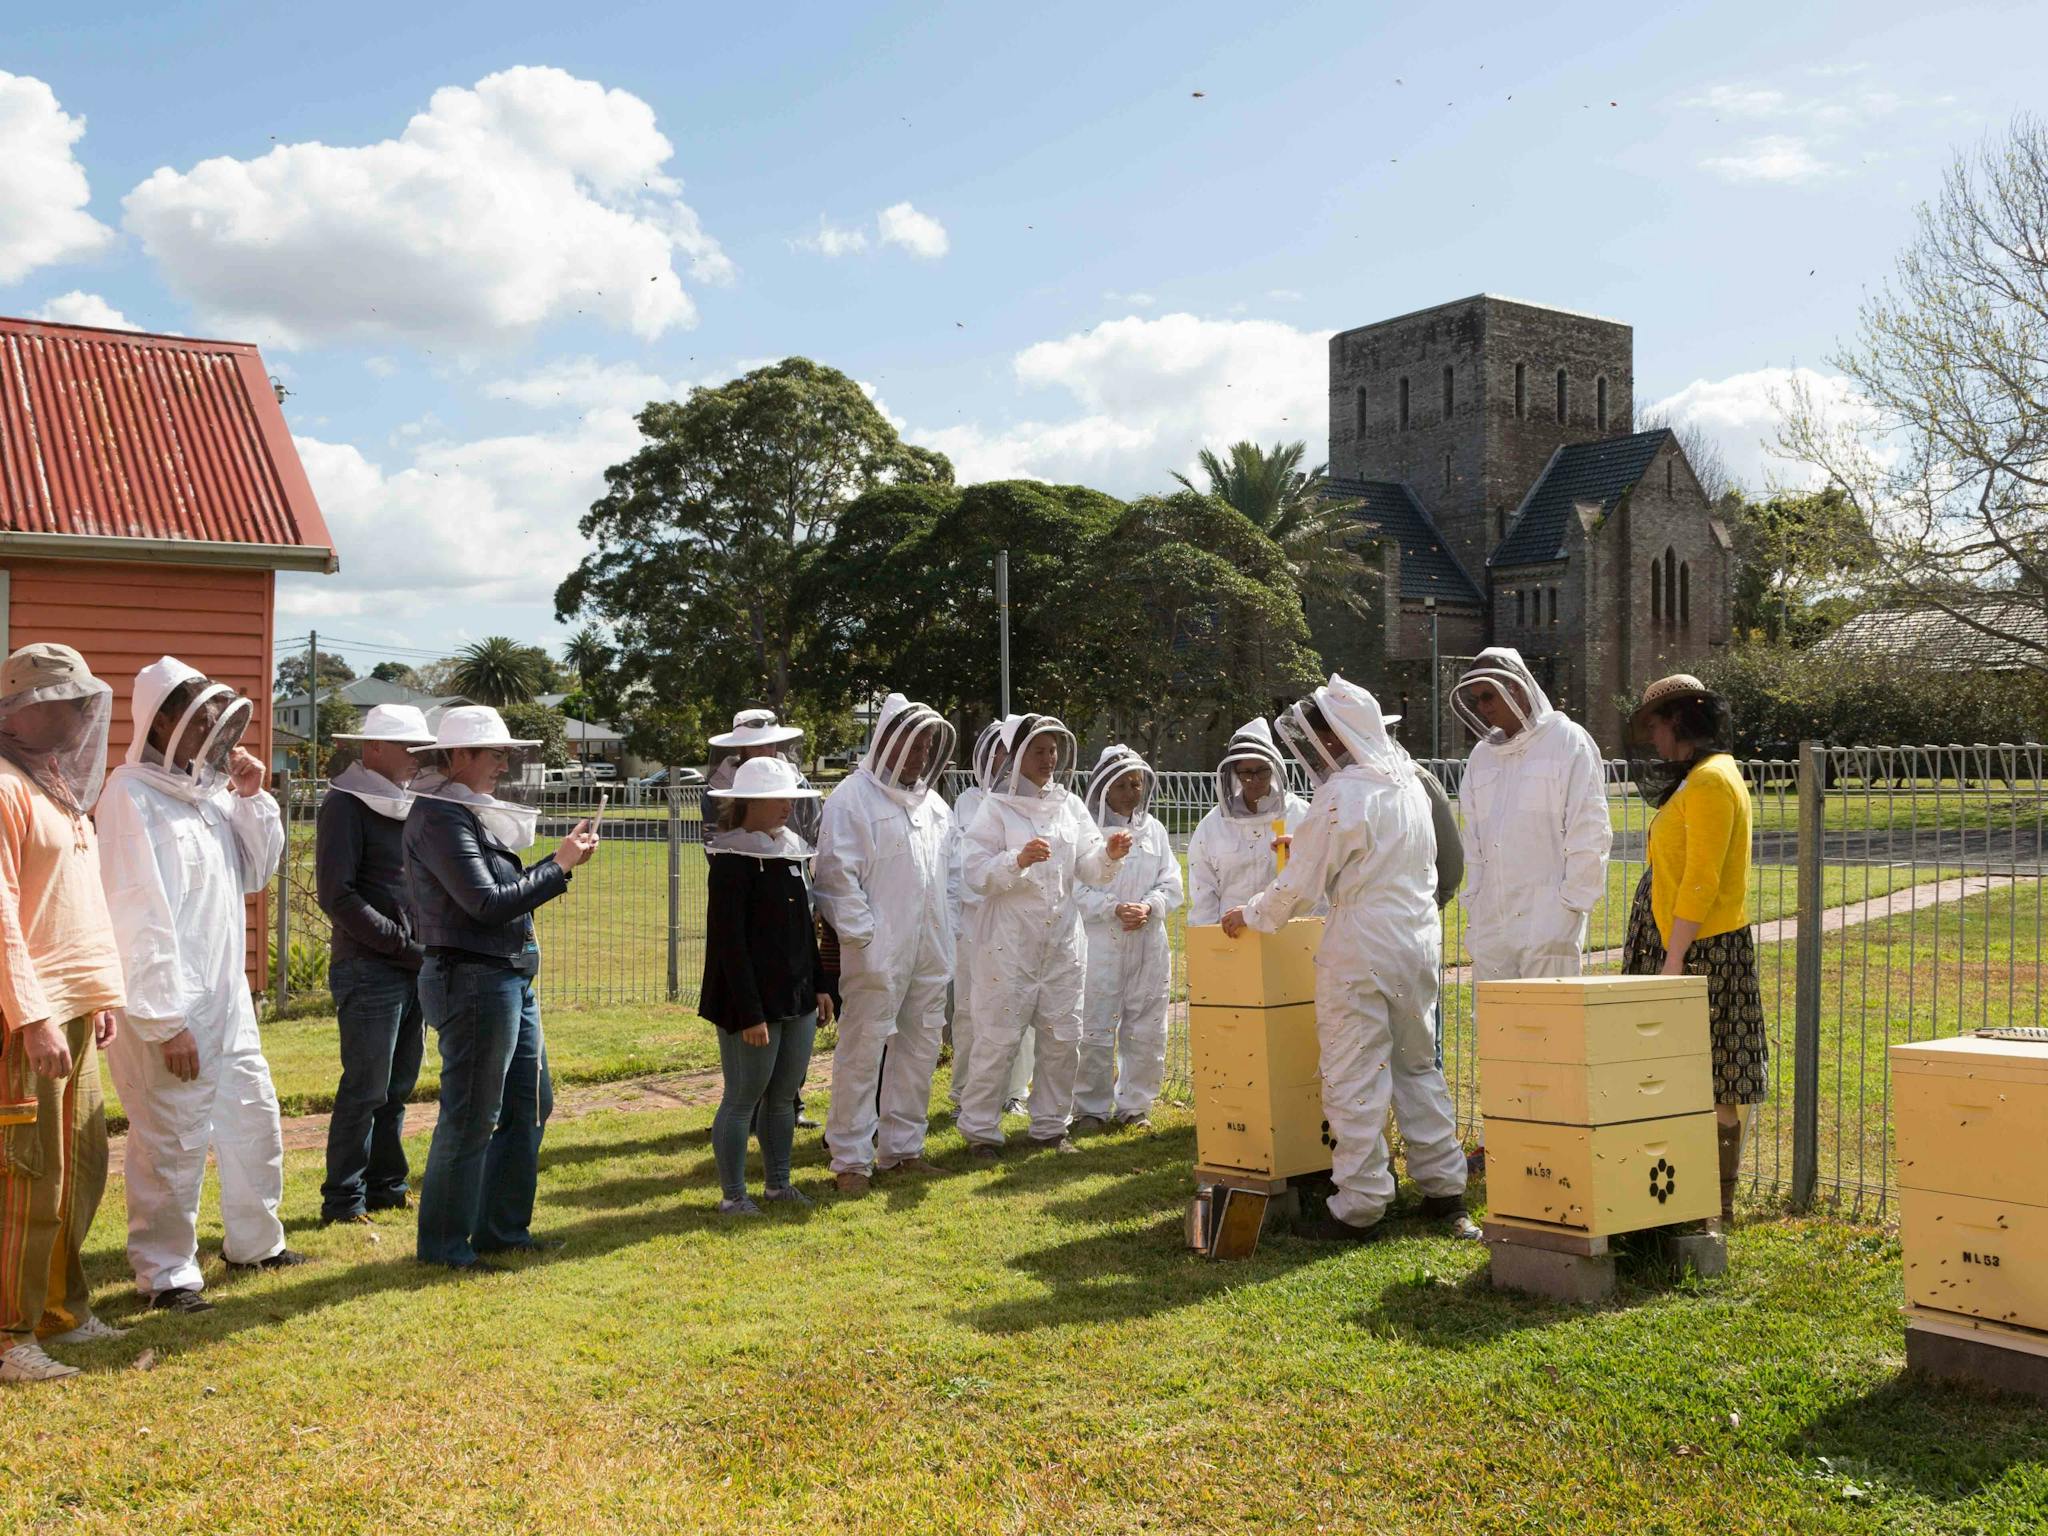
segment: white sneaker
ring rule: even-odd
[[[31,1340],[15,1346],[0,1355],[0,1382],[36,1382],[58,1380],[80,1374],[79,1368],[56,1361],[46,1354],[39,1343]]]
[[[85,1321],[73,1329],[44,1341],[50,1344],[64,1346],[111,1341],[126,1337],[129,1330],[113,1326],[95,1315],[89,1315]]]

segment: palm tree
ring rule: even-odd
[[[610,660],[610,651],[599,628],[594,624],[586,624],[563,645],[563,659],[576,671],[579,685],[587,691]]]
[[[458,692],[475,702],[500,707],[529,701],[541,689],[534,649],[504,636],[491,636],[474,643],[457,654],[451,681]]]
[[[1328,500],[1321,493],[1327,481],[1327,464],[1303,471],[1306,442],[1283,443],[1266,450],[1247,440],[1230,445],[1228,462],[1203,448],[1197,461],[1209,483],[1206,493],[1236,509],[1282,548],[1303,601],[1340,604],[1363,614],[1371,603],[1360,586],[1369,569],[1350,543],[1357,534],[1357,502]],[[1199,490],[1184,474],[1173,477],[1190,490]]]

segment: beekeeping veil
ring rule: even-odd
[[[75,816],[88,813],[97,799],[106,771],[106,753],[112,706],[112,688],[92,674],[82,656],[69,646],[46,642],[26,646],[12,654],[0,669],[0,753],[36,782],[52,801]]]
[[[887,696],[861,766],[892,794],[916,802],[940,783],[953,754],[956,733],[950,723],[928,706],[910,701],[898,692]]]

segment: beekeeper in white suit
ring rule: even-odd
[[[892,692],[885,701],[860,767],[826,799],[814,871],[814,898],[839,936],[841,1009],[825,1140],[840,1193],[864,1196],[874,1171],[937,1172],[923,1156],[933,1075],[942,1042],[946,988],[953,964],[953,939],[946,891],[952,815],[936,788],[953,753],[953,729],[936,711]]]
[[[1365,690],[1336,674],[1281,719],[1281,736],[1316,782],[1314,801],[1293,840],[1289,865],[1265,890],[1221,918],[1226,934],[1277,930],[1297,912],[1326,897],[1330,909],[1316,963],[1316,1010],[1324,1110],[1335,1144],[1332,1173],[1336,1188],[1324,1219],[1304,1235],[1355,1242],[1374,1236],[1396,1190],[1384,1127],[1390,1098],[1405,1147],[1410,1174],[1424,1195],[1422,1214],[1461,1238],[1480,1236],[1465,1211],[1466,1165],[1450,1097],[1436,1060],[1432,1013],[1437,999],[1440,939],[1431,805],[1414,762],[1389,735],[1377,701]]]
[[[1452,709],[1479,737],[1467,763],[1460,796],[1467,823],[1466,941],[1478,980],[1574,976],[1581,972],[1588,914],[1604,893],[1612,838],[1600,752],[1588,732],[1553,707],[1518,651],[1505,647],[1483,650],[1451,692]]]
[[[1114,879],[1113,863],[1130,851],[1131,833],[1121,829],[1104,836],[1069,789],[1076,750],[1072,734],[1053,717],[1025,714],[1005,724],[1002,767],[967,832],[963,861],[966,887],[982,899],[973,921],[976,1048],[956,1123],[975,1157],[994,1158],[1003,1144],[1002,1111],[1015,1053],[1027,1030],[1035,1036],[1028,1139],[1033,1145],[1072,1153],[1069,1131],[1081,1033],[1085,955],[1077,887],[1080,879],[1107,885]]]
[[[1287,788],[1284,763],[1265,718],[1253,718],[1235,731],[1216,770],[1217,804],[1204,815],[1188,845],[1189,925],[1215,925],[1227,909],[1245,904],[1270,882],[1276,870],[1276,842],[1290,837],[1308,811],[1308,804]],[[1281,821],[1282,832],[1276,837],[1271,823]]]
[[[167,656],[137,674],[132,695],[133,737],[124,763],[109,775],[97,808],[103,882],[125,976],[125,1023],[108,1050],[110,1069],[130,1122],[125,1176],[129,1221],[128,1253],[138,1288],[154,1308],[204,1310],[195,1226],[209,1146],[219,1165],[224,1259],[231,1269],[276,1268],[302,1261],[287,1245],[277,1213],[283,1190],[283,1152],[278,1106],[245,974],[245,897],[266,887],[285,845],[278,805],[263,787],[265,767],[238,743],[254,717],[250,701]]]
[[[977,736],[972,755],[972,781],[952,804],[952,834],[949,847],[948,903],[955,946],[953,977],[952,1044],[953,1050],[949,1099],[957,1113],[973,1053],[972,919],[980,898],[965,888],[963,865],[965,833],[992,785],[992,775],[1001,759],[1001,735],[1012,716],[990,722]],[[1030,1069],[1028,1053],[1020,1051],[1021,1078],[1013,1070],[1011,1098],[1020,1098],[1028,1086]]]
[[[1111,880],[1099,885],[1083,879],[1077,891],[1086,942],[1087,962],[1082,1030],[1074,1102],[1074,1131],[1099,1130],[1109,1122],[1146,1128],[1164,1076],[1171,958],[1166,924],[1168,915],[1182,905],[1184,893],[1180,864],[1163,823],[1148,812],[1157,782],[1152,768],[1130,747],[1106,746],[1091,774],[1084,804],[1101,832],[1128,831],[1132,840],[1129,853],[1113,865]]]
[[[1452,691],[1451,708],[1478,738],[1467,763],[1460,796],[1467,825],[1466,941],[1476,981],[1580,975],[1589,913],[1604,893],[1612,838],[1601,753],[1588,732],[1554,708],[1517,649],[1498,646],[1481,651]],[[1473,1171],[1483,1166],[1484,1150],[1472,1153]]]

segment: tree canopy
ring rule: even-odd
[[[477,703],[500,707],[526,702],[547,689],[553,668],[541,665],[548,660],[538,647],[525,645],[504,636],[491,636],[466,647],[455,657],[449,680],[455,691]]]
[[[307,678],[312,670],[303,649],[280,655],[274,670],[274,691],[277,697],[284,698],[307,691]],[[322,694],[357,679],[357,673],[341,655],[320,650],[317,654],[317,673]]]

